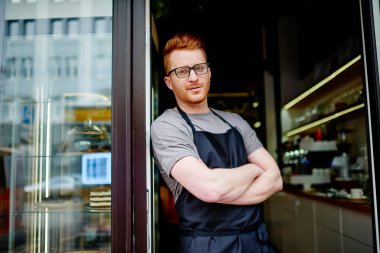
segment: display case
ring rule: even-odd
[[[286,174],[316,174],[321,171],[331,174],[330,169],[333,169],[334,175],[339,180],[361,181],[356,186],[364,187],[368,179],[367,145],[365,113],[365,106],[363,92],[362,60],[360,55],[344,64],[317,83],[309,86],[310,88],[283,106],[281,112],[282,138],[283,146],[281,150],[282,166],[287,168]]]
[[[31,1],[27,2],[7,1],[5,8],[5,32],[2,42],[3,48],[1,61],[3,77],[1,81],[0,101],[0,155],[1,159],[0,204],[1,221],[0,234],[0,252],[111,252],[111,88],[112,36],[111,32],[112,14],[112,0],[109,1],[93,1],[91,11],[77,1]],[[29,13],[21,17],[20,13]]]

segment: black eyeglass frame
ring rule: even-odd
[[[208,73],[208,68],[209,70],[210,63],[206,62],[204,63],[199,63],[192,66],[193,67],[187,66],[181,66],[173,69],[168,72],[167,75],[168,76],[173,72],[175,73],[178,78],[186,78],[190,76],[190,74],[191,70],[195,70],[194,71],[197,75],[203,75],[207,73]],[[188,76],[183,77],[179,77],[177,74],[176,70],[184,67],[188,67],[190,69],[189,74]],[[198,72],[193,68],[198,65],[203,65],[201,64],[206,64],[207,66],[207,71],[204,73],[200,74],[196,73]]]

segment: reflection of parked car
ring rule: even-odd
[[[71,175],[53,177],[48,181],[48,185],[45,181],[39,184],[28,185],[24,187],[24,191],[27,192],[32,192],[36,191],[43,190],[48,187],[48,190],[53,191],[58,191],[61,193],[68,193],[72,191],[77,187],[82,185],[82,176],[79,174],[69,174]]]

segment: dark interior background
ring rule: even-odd
[[[227,1],[205,0],[152,0],[152,12],[155,17],[159,36],[160,48],[174,33],[185,31],[201,35],[205,40],[213,74],[212,88],[211,92],[239,91],[244,90],[261,89],[262,77],[263,70],[267,69],[275,74],[278,63],[276,30],[279,17],[292,16],[296,18],[297,22],[298,58],[300,79],[304,78],[311,72],[317,64],[331,57],[350,43],[349,38],[360,37],[359,19],[351,18],[355,16],[359,17],[359,0],[273,0],[251,1],[241,0]],[[269,40],[267,40],[268,59],[265,63],[262,58],[262,26],[266,27]]]

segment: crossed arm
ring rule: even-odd
[[[262,202],[275,193],[282,190],[282,181],[279,169],[273,158],[264,148],[260,148],[248,156],[249,163],[240,167],[230,169],[220,168],[210,169],[200,160],[194,157],[189,156],[181,159],[174,165],[171,171],[171,175],[185,188],[198,198],[206,202],[242,205],[256,204]]]

